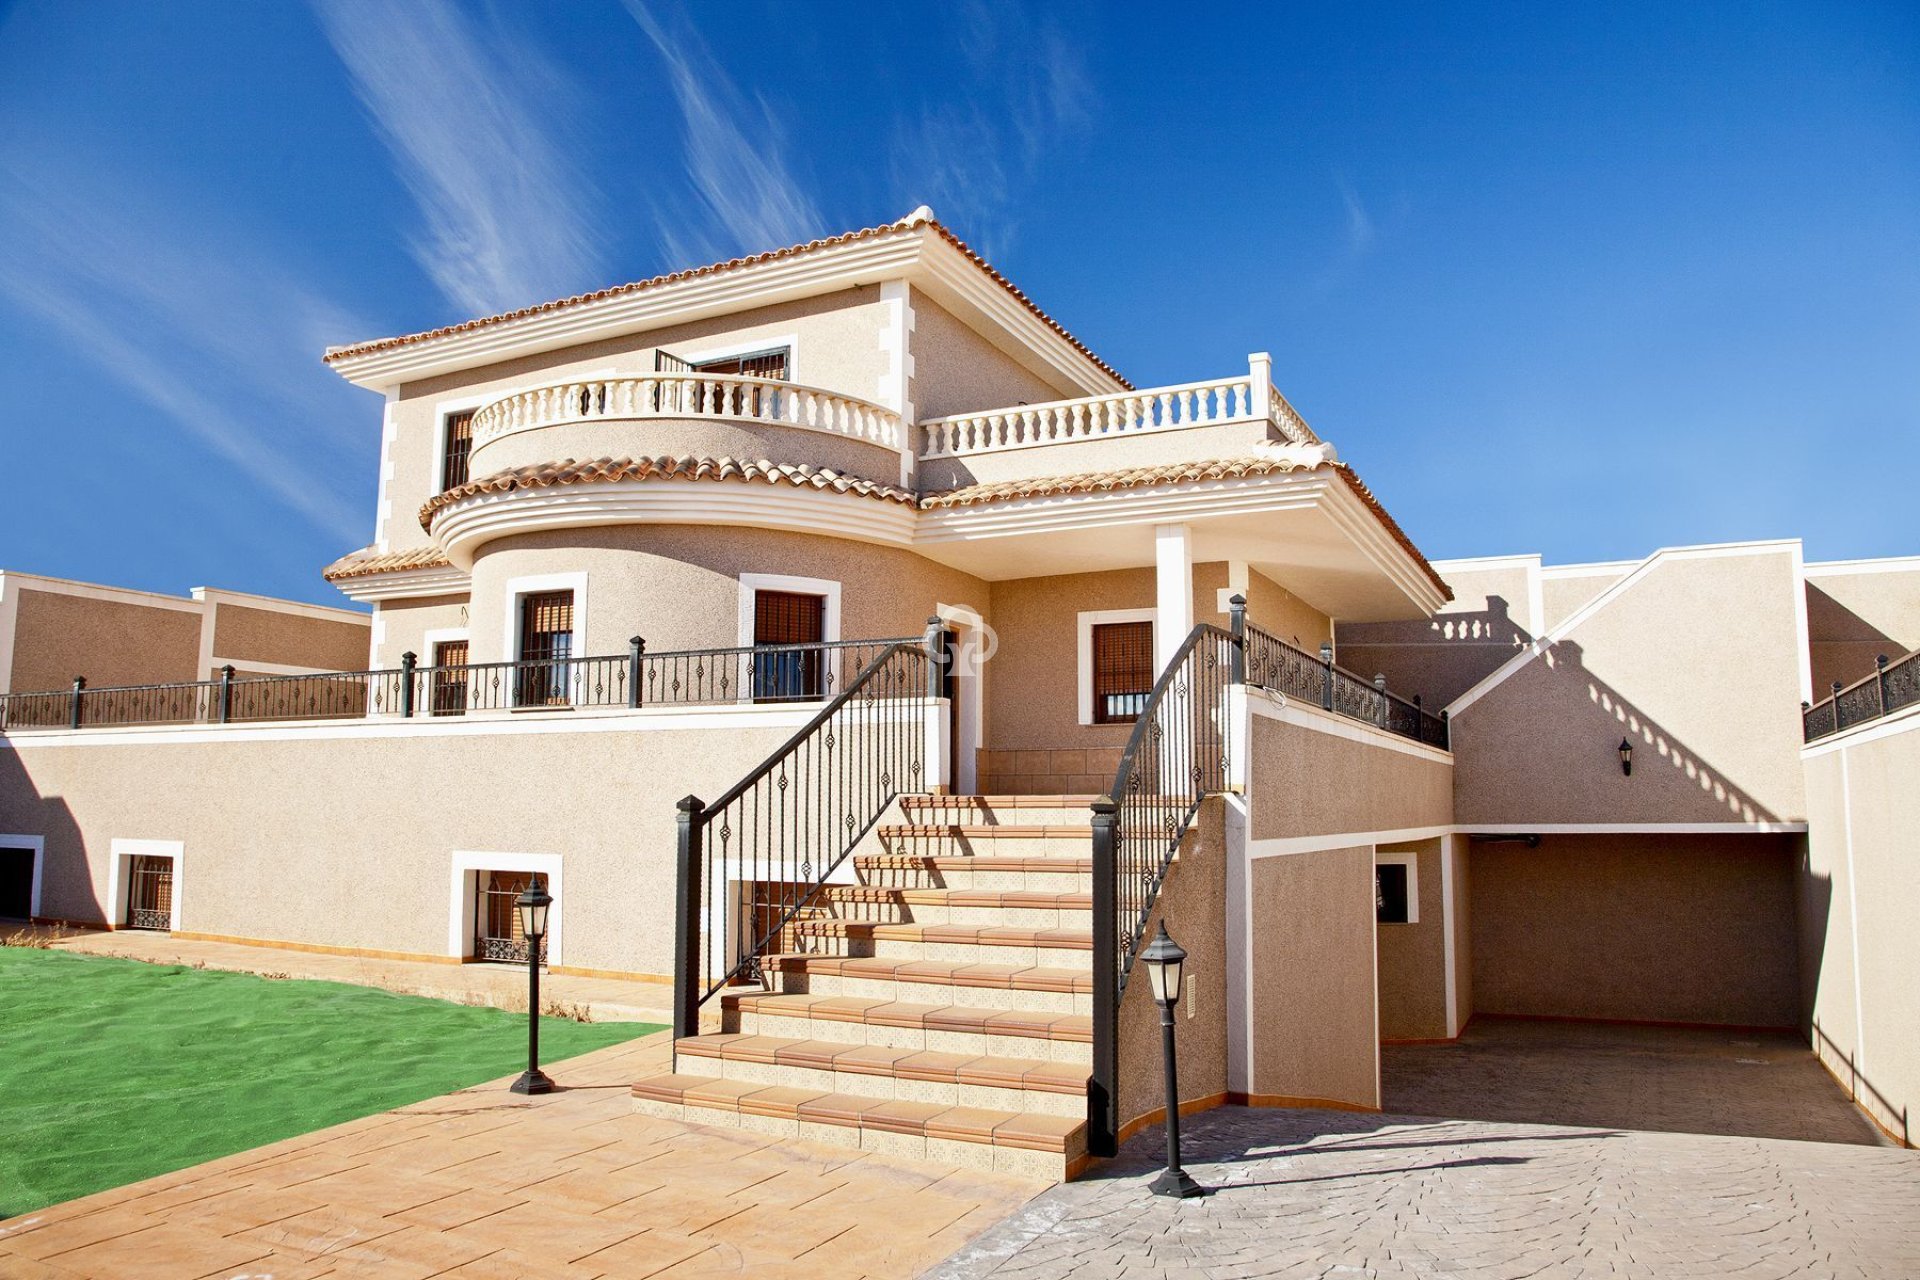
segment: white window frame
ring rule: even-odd
[[[1077,616],[1078,722],[1084,726],[1094,726],[1093,665],[1093,630],[1096,625],[1146,621],[1154,624],[1155,641],[1158,633],[1158,610],[1153,608],[1079,612]]]
[[[451,853],[451,881],[448,956],[471,960],[474,942],[473,929],[477,892],[477,873],[483,871],[526,872],[544,874],[553,902],[548,912],[547,968],[562,964],[564,907],[566,900],[562,878],[562,855],[545,853],[456,850]]]
[[[762,590],[819,596],[824,598],[822,630],[823,644],[841,640],[841,603],[842,583],[838,580],[744,572],[739,575],[739,648],[750,649],[755,645],[756,606],[755,597]],[[843,688],[839,651],[828,651],[826,665],[834,691]],[[752,703],[751,680],[742,684],[740,702]]]
[[[472,661],[470,628],[466,627],[429,629],[422,633],[421,646],[424,651],[418,655],[422,666],[434,666],[435,650],[439,644],[454,641],[466,640],[469,645],[469,661]]]
[[[0,834],[0,848],[13,849],[25,848],[31,850],[33,858],[30,882],[29,903],[29,920],[42,917],[42,891],[45,856],[45,837],[41,835],[30,835],[22,833]]]
[[[504,622],[504,662],[519,662],[521,653],[521,626],[522,600],[526,595],[565,590],[573,592],[572,659],[582,659],[588,656],[586,647],[589,574],[584,571],[514,577],[505,583],[505,594],[508,605]]]
[[[465,411],[476,411],[484,405],[514,393],[510,391],[503,391],[499,393],[475,396],[470,395],[435,402],[433,406],[434,419],[433,434],[434,445],[430,461],[429,493],[436,495],[442,492],[442,481],[447,443],[448,420],[451,415]],[[470,452],[469,478],[472,476]]]
[[[109,928],[124,929],[127,923],[126,895],[130,880],[132,859],[141,856],[169,858],[173,863],[169,932],[182,931],[182,912],[184,900],[184,841],[174,840],[115,837],[110,842],[108,893],[106,917]]]
[[[1376,922],[1382,925],[1416,925],[1420,923],[1419,868],[1417,852],[1407,851],[1386,851],[1376,850],[1374,861],[1377,870],[1380,866],[1394,865],[1406,867],[1408,904],[1407,919],[1402,922]]]

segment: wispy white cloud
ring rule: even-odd
[[[664,22],[644,0],[625,0],[627,8],[660,54],[681,114],[686,173],[698,209],[690,210],[667,198],[655,208],[663,248],[676,263],[693,263],[802,242],[825,230],[822,213],[784,163],[785,129],[768,101],[744,94],[714,58],[707,43],[679,8]]]
[[[987,253],[1004,248],[1017,232],[1019,203],[1059,148],[1070,145],[1091,127],[1097,96],[1079,45],[1066,37],[1050,16],[1037,15],[1017,3],[969,0],[952,11],[957,43],[969,72],[969,92],[964,107],[949,99],[931,103],[897,124],[893,149],[893,183],[902,201],[928,204]]]
[[[1371,248],[1375,238],[1375,225],[1365,205],[1349,183],[1343,179],[1335,179],[1343,201],[1346,217],[1346,245],[1350,254],[1357,256],[1366,252]]]
[[[425,219],[425,229],[409,247],[442,294],[469,315],[495,312],[604,283],[602,239],[595,216],[600,192],[571,157],[560,110],[569,99],[566,79],[525,40],[470,19],[446,0],[315,0],[322,27],[351,75],[356,91]]]
[[[103,171],[9,153],[0,157],[0,239],[10,247],[0,258],[0,296],[61,332],[75,351],[170,421],[186,436],[232,464],[291,511],[345,545],[364,534],[368,520],[356,495],[367,439],[363,419],[350,413],[359,397],[317,364],[324,337],[366,328],[233,234],[211,231],[214,217],[177,217],[129,208],[131,181],[111,182]]]

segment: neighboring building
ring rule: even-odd
[[[184,597],[65,580],[14,571],[0,571],[0,693],[68,692],[77,676],[94,688],[202,681],[218,677],[222,666],[232,665],[240,677],[337,671],[359,667],[369,656],[370,619],[366,613],[201,587]]]
[[[1913,562],[1804,567],[1797,542],[1670,550],[1634,563],[1547,570],[1534,557],[1430,565],[1353,472],[1275,390],[1264,354],[1220,378],[1134,389],[923,210],[900,222],[434,331],[328,351],[333,369],[385,397],[374,538],[325,573],[373,611],[370,672],[201,685],[191,725],[130,713],[76,732],[11,700],[0,767],[0,834],[32,864],[31,912],[44,917],[453,962],[526,957],[508,905],[536,877],[555,893],[549,964],[675,982],[679,1073],[635,1083],[648,1110],[1057,1177],[1156,1115],[1155,1030],[1129,961],[1147,926],[1164,918],[1193,954],[1180,1077],[1190,1099],[1378,1107],[1381,1039],[1454,1037],[1475,1010],[1794,1027],[1831,997],[1810,922],[1808,800],[1800,711],[1815,678],[1919,641]],[[1907,1098],[1909,1057],[1874,1085]]]

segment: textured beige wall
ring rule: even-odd
[[[986,667],[988,721],[986,743],[990,749],[1035,751],[1048,748],[1114,750],[1123,747],[1132,725],[1083,725],[1078,724],[1077,617],[1079,612],[1155,608],[1155,571],[1144,568],[1091,574],[1020,579],[991,583],[992,623],[999,637],[999,649]]]
[[[1378,924],[1380,1030],[1382,1038],[1391,1040],[1447,1038],[1448,1033],[1446,1003],[1446,967],[1441,839],[1437,838],[1415,843],[1378,846],[1379,862],[1388,860],[1387,855],[1413,855],[1418,893],[1417,922],[1408,924]]]
[[[1886,1129],[1913,1144],[1912,1117],[1920,1108],[1920,946],[1912,923],[1920,916],[1920,829],[1913,820],[1914,779],[1920,778],[1920,715],[1911,712],[1890,724],[1895,732],[1854,731],[1844,743],[1811,753],[1805,761],[1810,829],[1799,881],[1802,987],[1815,1047],[1830,1070]]]
[[[418,508],[439,489],[439,422],[435,407],[441,401],[501,396],[518,388],[601,374],[640,375],[653,373],[657,348],[684,355],[794,334],[798,341],[791,371],[794,382],[874,401],[890,361],[880,342],[891,309],[880,302],[878,284],[824,296],[629,335],[406,384],[395,406],[394,477],[387,494],[394,512],[386,532],[394,551],[428,544],[416,518]],[[586,450],[585,457],[610,456],[610,449]]]
[[[199,609],[172,609],[38,590],[22,585],[18,593],[10,690],[18,693],[68,689],[75,675],[84,675],[91,687],[185,681],[203,678],[198,671],[202,617]]]
[[[149,742],[138,745],[39,745],[19,740],[0,750],[0,831],[46,836],[42,914],[80,921],[105,920],[110,843],[116,837],[184,841],[183,929],[193,932],[434,955],[447,955],[452,855],[457,850],[560,854],[564,880],[564,965],[656,974],[671,973],[676,801],[688,792],[714,797],[785,738],[791,728],[465,735],[424,727],[392,736],[270,741],[242,730],[216,743]]]
[[[1175,1011],[1178,1086],[1182,1103],[1222,1101],[1228,1089],[1226,946],[1226,843],[1223,800],[1215,798],[1204,803],[1161,890],[1142,939],[1151,941],[1163,919],[1170,935],[1188,953],[1182,999]],[[1161,1020],[1144,967],[1136,964],[1124,993],[1119,1022],[1119,1092],[1117,1112],[1123,1132],[1165,1116]]]
[[[470,611],[467,598],[462,596],[443,596],[417,599],[384,601],[379,604],[380,634],[382,638],[373,660],[373,669],[390,669],[399,667],[403,653],[414,652],[423,665],[432,662],[432,646],[425,641],[427,631],[456,631],[468,628]]]
[[[1816,697],[1824,696],[1835,680],[1846,686],[1872,673],[1879,654],[1894,660],[1920,646],[1920,570],[1849,574],[1821,574],[1817,566],[1806,567],[1806,594],[1813,686]]]
[[[831,469],[887,484],[900,483],[900,454],[897,449],[831,432],[791,426],[680,419],[606,420],[562,424],[507,434],[474,451],[470,470],[475,478],[512,468],[602,457],[694,457],[754,459]]]
[[[1476,844],[1471,851],[1473,1006],[1476,1012],[1784,1027],[1800,1020],[1795,923],[1795,876],[1799,841],[1792,835],[1546,835],[1536,850],[1520,844]]]
[[[1242,565],[1235,565],[1233,586],[1245,595],[1249,622],[1277,638],[1311,653],[1317,653],[1320,645],[1332,636],[1332,624],[1329,618],[1262,573]]]
[[[1376,1010],[1373,850],[1369,845],[1256,859],[1252,864],[1251,1006],[1252,1058],[1249,1091],[1255,1101],[1327,1102],[1366,1109],[1379,1108],[1378,1021]]]
[[[505,660],[511,602],[507,598],[511,578],[569,572],[588,574],[586,651],[590,655],[625,654],[630,636],[642,635],[651,651],[737,646],[740,641],[740,574],[746,572],[826,579],[841,582],[841,635],[848,640],[920,636],[936,604],[966,605],[987,614],[988,584],[905,551],[823,536],[741,528],[641,525],[532,533],[493,540],[482,549],[472,572],[472,644],[476,661]]]
[[[1252,835],[1255,840],[1416,829],[1452,823],[1452,764],[1278,720],[1256,713],[1251,734]]]
[[[1542,598],[1545,629],[1550,630],[1625,576],[1625,571],[1561,576],[1542,575]]]
[[[254,662],[313,667],[324,670],[356,670],[368,658],[371,618],[356,621],[325,619],[221,602],[215,606],[213,656],[216,664]]]
[[[1425,706],[1436,709],[1452,701],[1498,667],[1532,639],[1529,623],[1529,580],[1525,568],[1506,566],[1481,570],[1453,569],[1446,576],[1456,596],[1430,620],[1368,623],[1340,622],[1336,628],[1337,661],[1341,666],[1367,676],[1387,674],[1390,688],[1403,696],[1420,695]]]
[[[1004,406],[1041,403],[1078,397],[1079,391],[1063,382],[1057,384],[1024,365],[947,311],[924,292],[911,291],[914,325],[909,345],[915,362],[910,390],[917,417],[923,419]]]
[[[1452,717],[1458,813],[1462,823],[1628,823],[1797,821],[1802,815],[1802,785],[1798,757],[1800,684],[1793,560],[1787,548],[1744,554],[1665,559],[1551,649]],[[1633,776],[1623,777],[1616,749],[1624,736],[1635,741]]]

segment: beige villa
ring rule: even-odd
[[[49,668],[0,708],[0,904],[43,919],[456,963],[525,961],[507,904],[536,876],[555,894],[548,966],[672,984],[677,1069],[633,1084],[642,1110],[973,1166],[1068,1177],[1160,1114],[1157,1021],[1132,956],[1161,919],[1193,956],[1178,1023],[1184,1099],[1378,1109],[1382,1042],[1455,1039],[1475,1013],[1799,1029],[1877,1123],[1902,1141],[1920,1083],[1910,921],[1920,908],[1919,846],[1906,812],[1920,751],[1920,558],[1807,564],[1796,540],[1664,549],[1632,562],[1550,567],[1534,555],[1430,563],[1339,453],[1279,393],[1269,355],[1228,356],[1196,382],[1137,389],[922,208],[898,222],[435,330],[328,350],[337,374],[384,397],[372,539],[324,571],[370,618],[355,652],[298,669],[207,661],[107,680]]]

